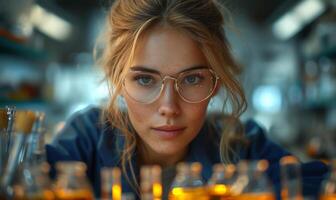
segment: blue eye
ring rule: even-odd
[[[149,86],[153,85],[155,81],[154,78],[149,75],[139,75],[135,77],[134,78],[134,79],[139,85],[144,86]]]
[[[183,81],[183,83],[191,85],[195,85],[200,83],[202,81],[202,77],[201,77],[198,75],[188,75],[190,76],[186,76]]]

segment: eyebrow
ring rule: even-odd
[[[154,69],[149,67],[143,66],[132,66],[130,69],[133,71],[139,71],[158,74],[160,75],[161,74],[160,71]],[[196,66],[192,66],[182,70],[183,71],[178,72],[177,74],[188,71],[199,69],[206,69],[209,67],[202,65],[194,65]]]

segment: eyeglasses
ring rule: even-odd
[[[153,102],[158,99],[164,87],[165,82],[169,79],[173,80],[175,89],[178,93],[181,98],[186,102],[191,103],[198,103],[203,101],[207,99],[211,96],[214,91],[217,84],[218,78],[212,70],[207,68],[201,69],[196,69],[179,73],[176,78],[171,76],[166,76],[162,77],[161,75],[155,73],[140,71],[129,71],[126,76],[123,83],[124,88],[127,94],[136,101],[141,103],[148,104]]]

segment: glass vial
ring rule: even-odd
[[[195,162],[190,164],[186,163],[179,163],[177,167],[177,174],[173,182],[171,190],[169,194],[169,200],[192,200],[196,199],[201,200],[207,200],[209,199],[205,185],[201,177],[202,166],[199,162]]]
[[[93,200],[94,198],[93,192],[88,180],[86,176],[86,166],[83,162],[75,161],[65,161],[56,163],[57,174],[57,178],[54,189],[56,196],[58,200]]]
[[[162,198],[162,192],[161,173],[161,167],[157,165],[152,165],[154,166],[145,166],[141,167],[140,172],[140,177],[141,199],[144,200],[161,200]]]
[[[101,196],[102,200],[121,200],[122,192],[121,181],[120,176],[121,178],[121,170],[117,167],[105,167],[101,169]]]

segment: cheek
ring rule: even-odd
[[[203,102],[199,104],[185,104],[187,105],[183,106],[185,115],[186,115],[188,121],[190,122],[194,122],[198,124],[199,123],[203,120],[206,114],[208,103],[209,102]]]
[[[125,97],[125,101],[127,106],[128,113],[131,121],[134,126],[137,126],[137,124],[143,124],[149,116],[151,112],[149,110],[149,106],[143,106],[139,105],[139,103],[134,102],[131,100]]]

